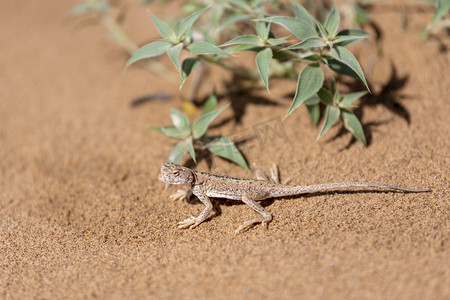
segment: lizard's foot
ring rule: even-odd
[[[239,227],[235,232],[236,235],[242,231],[246,230],[256,224],[261,223],[266,226],[268,225],[264,221],[258,218],[255,218],[255,219],[248,221],[244,223],[240,226]]]
[[[188,218],[185,220],[177,223],[179,229],[180,228],[187,228],[189,227],[191,229],[197,226],[201,223],[198,219],[198,218],[191,216],[192,217]]]
[[[169,196],[169,199],[172,200],[184,201],[188,201],[192,193],[190,190],[186,191],[182,190],[177,190],[177,192]]]

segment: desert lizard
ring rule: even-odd
[[[158,179],[163,182],[170,184],[185,184],[189,185],[188,197],[193,193],[205,206],[204,210],[196,217],[191,217],[178,223],[178,228],[193,228],[205,221],[211,212],[213,207],[209,197],[225,198],[235,200],[240,200],[249,206],[261,215],[261,218],[256,218],[246,222],[237,229],[236,233],[246,229],[257,223],[262,223],[265,227],[272,219],[272,215],[259,204],[255,200],[263,200],[269,198],[289,196],[345,188],[359,187],[368,188],[375,188],[408,192],[429,192],[429,189],[413,189],[379,183],[365,182],[351,182],[331,183],[311,185],[288,185],[261,180],[235,178],[196,171],[174,163],[167,162],[162,165]]]

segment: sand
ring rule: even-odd
[[[233,105],[219,118],[213,132],[238,138],[246,135],[253,139],[240,145],[249,162],[267,168],[274,162],[278,164],[283,177],[291,177],[292,183],[305,184],[339,181],[375,181],[410,187],[430,187],[432,193],[412,194],[370,191],[325,193],[265,201],[264,206],[275,215],[267,230],[259,226],[236,236],[233,230],[256,214],[243,204],[217,199],[214,217],[194,230],[178,230],[175,223],[200,212],[202,205],[195,201],[189,203],[166,200],[177,188],[166,189],[157,179],[158,171],[175,142],[148,129],[148,125],[168,125],[170,108],[181,108],[177,86],[138,67],[122,72],[127,58],[119,49],[101,39],[105,32],[100,26],[73,31],[74,23],[64,22],[64,16],[76,1],[24,1],[2,0],[0,4],[0,96],[0,299],[147,299],[152,298],[193,299],[448,299],[450,295],[449,117],[448,90],[450,79],[448,73],[449,53],[440,51],[435,42],[423,40],[418,33],[431,17],[432,11],[416,3],[407,5],[408,26],[403,31],[401,9],[392,9],[384,2],[376,6],[372,15],[383,34],[380,44],[381,53],[377,56],[373,40],[353,48],[374,87],[374,93],[358,111],[371,145],[366,148],[336,127],[316,142],[319,129],[310,124],[305,108],[300,109],[285,121],[280,135],[263,134],[263,140],[256,139],[257,132],[274,126],[288,109],[294,84],[273,80],[270,96],[262,89],[246,103],[246,96],[228,96],[219,75],[210,78],[222,94],[221,106],[231,101]],[[133,39],[142,44],[157,36],[145,10],[135,1],[131,1],[126,27]],[[214,158],[210,172],[248,178],[255,175],[223,160]],[[136,106],[130,105],[136,98],[155,93],[174,93],[173,100],[152,101]],[[208,171],[207,161],[201,160],[196,170]],[[238,122],[233,120],[233,108],[242,114]]]

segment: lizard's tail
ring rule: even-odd
[[[422,192],[431,192],[431,189],[415,189],[407,188],[379,183],[367,182],[344,182],[342,183],[331,183],[311,185],[304,186],[302,185],[290,185],[283,188],[274,189],[273,192],[271,190],[271,196],[276,197],[289,196],[294,195],[332,190],[360,187],[365,188],[373,188],[398,191],[419,193]]]

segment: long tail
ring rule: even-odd
[[[367,188],[374,188],[399,191],[419,193],[422,192],[431,192],[431,189],[415,189],[407,188],[379,183],[367,182],[343,182],[341,183],[331,183],[311,185],[304,186],[300,185],[289,185],[282,188],[277,188],[272,190],[270,194],[274,197],[277,197],[294,195],[332,190],[348,188],[360,187]]]

